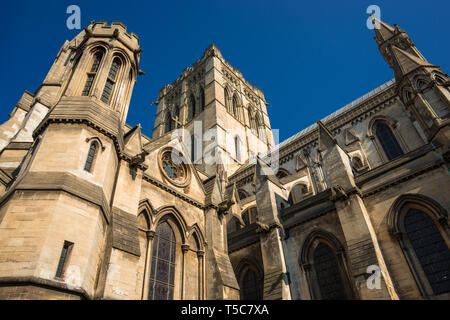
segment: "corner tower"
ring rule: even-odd
[[[260,153],[265,152],[274,146],[274,140],[266,107],[267,103],[261,90],[248,82],[237,69],[233,68],[223,57],[216,45],[210,45],[205,51],[202,58],[183,71],[180,77],[171,84],[163,87],[159,92],[153,138],[157,138],[167,134],[172,134],[179,128],[184,129],[183,139],[188,150],[191,150],[191,159],[199,170],[211,175],[216,173],[216,165],[220,160],[224,165],[228,174],[233,173],[239,166]]]
[[[372,21],[375,26],[375,39],[379,49],[384,59],[394,71],[399,97],[414,119],[418,121],[426,136],[429,141],[436,139],[439,144],[447,145],[444,149],[448,148],[448,138],[441,136],[443,131],[442,129],[450,124],[450,101],[449,80],[448,75],[443,72],[439,66],[431,64],[420,52],[406,32],[397,25],[391,26],[373,17]]]
[[[8,297],[12,293],[20,292],[20,297],[35,299],[40,297],[61,299],[92,298],[102,297],[106,279],[106,272],[113,241],[112,223],[115,216],[122,214],[136,216],[139,201],[140,183],[143,169],[143,149],[128,149],[129,136],[139,128],[129,131],[125,125],[125,121],[134,84],[139,71],[140,49],[138,37],[132,33],[128,33],[125,26],[118,21],[108,25],[104,22],[92,23],[72,40],[64,43],[43,83],[34,94],[26,92],[13,111],[11,119],[1,126],[3,135],[1,141],[0,170],[7,181],[0,199],[0,260],[1,278],[0,297]]]

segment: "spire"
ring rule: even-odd
[[[395,34],[395,28],[380,20],[376,18],[372,15],[371,17],[372,23],[374,26],[374,28],[376,35],[375,39],[379,45],[393,37]]]
[[[402,76],[406,74],[405,70],[411,71],[415,66],[422,65],[430,66],[427,61],[415,46],[413,42],[406,32],[395,23],[393,27],[373,16],[371,18],[374,25],[375,35],[375,39],[378,45],[379,50],[385,60],[394,71],[397,81],[401,79]]]

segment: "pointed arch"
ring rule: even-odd
[[[151,300],[170,300],[174,299],[176,287],[176,274],[179,269],[180,261],[179,254],[176,253],[179,246],[173,225],[167,220],[163,220],[158,223],[155,229],[151,253],[152,253],[149,279],[148,298]]]
[[[140,228],[144,231],[149,231],[153,223],[154,215],[154,210],[149,200],[148,199],[144,199],[139,202],[138,213],[138,226],[141,227],[147,227],[145,228]]]
[[[387,215],[388,231],[398,242],[417,286],[423,297],[427,298],[445,293],[450,292],[450,234],[448,222],[448,213],[438,202],[427,196],[420,194],[406,194],[397,198],[391,207]]]
[[[299,181],[301,182],[296,183],[290,188],[288,202],[289,202],[291,206],[301,201],[308,195],[312,192],[311,191],[307,183],[303,181]]]
[[[375,116],[370,120],[367,131],[367,136],[376,143],[375,145],[379,155],[383,162],[389,161],[394,159],[406,153],[407,152],[407,148],[402,138],[397,130],[397,122],[390,118],[383,116]]]
[[[167,133],[171,131],[171,115],[169,110],[167,108],[164,120],[164,133]]]
[[[194,95],[192,92],[189,94],[188,103],[188,120],[192,120],[195,117],[196,113],[196,100]]]
[[[203,233],[197,223],[194,223],[193,225],[189,227],[189,231],[190,230],[187,238],[188,242],[192,237],[196,237],[198,244],[199,245],[198,250],[205,250],[205,245],[206,241],[204,237]]]
[[[257,135],[262,142],[267,143],[267,137],[263,114],[258,111],[256,111],[255,114],[255,123],[257,134]]]
[[[104,60],[104,56],[106,55],[106,51],[104,47],[97,44],[94,48],[88,51],[89,58],[89,64],[85,72],[86,72],[84,86],[81,92],[81,96],[88,96],[91,94],[94,83],[98,77],[97,76],[99,70]]]
[[[224,90],[224,105],[227,111],[230,112],[231,112],[230,103],[230,92],[227,85],[226,87],[225,85]]]
[[[118,84],[121,77],[121,73],[123,72],[124,67],[124,63],[123,59],[121,55],[114,55],[108,72],[106,82],[102,94],[100,98],[103,102],[108,104],[111,102],[117,91],[116,88]]]
[[[175,207],[170,205],[171,206],[165,206],[158,208],[155,214],[155,218],[153,226],[151,228],[152,231],[155,231],[156,225],[161,221],[166,219],[171,218],[174,223],[176,224],[179,229],[181,238],[181,243],[184,244],[186,243],[187,227],[186,223],[183,217],[179,211]]]
[[[255,120],[256,113],[254,108],[252,105],[248,105],[248,109],[249,125],[251,131],[256,137],[258,134],[256,119]]]
[[[264,285],[263,277],[264,273],[262,269],[258,263],[253,259],[249,258],[243,258],[236,267],[235,272],[240,288],[240,296],[241,300],[263,300],[263,283]]]
[[[354,285],[349,274],[344,248],[339,240],[331,233],[321,229],[314,229],[306,238],[303,243],[299,257],[299,263],[305,274],[307,279],[310,293],[312,299],[353,299],[355,296],[355,290]]]
[[[240,118],[239,114],[240,112],[240,103],[239,98],[236,92],[233,94],[231,110],[234,117],[239,120]]]
[[[92,173],[95,162],[98,156],[98,149],[100,149],[100,145],[96,138],[95,140],[91,140],[91,141],[86,159],[84,167],[84,170],[88,172]]]

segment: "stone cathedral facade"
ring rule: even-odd
[[[72,40],[64,43],[45,79],[35,93],[25,92],[0,130],[0,299],[390,299],[450,299],[450,237],[448,214],[450,208],[449,131],[450,83],[448,75],[422,55],[405,31],[374,19],[381,27],[375,30],[375,41],[383,58],[394,72],[395,78],[284,141],[275,143],[264,94],[226,61],[214,44],[207,48],[200,60],[184,70],[178,79],[160,89],[152,139],[141,133],[141,125],[131,127],[125,123],[136,78],[143,73],[139,67],[141,52],[137,35],[128,32],[122,23],[92,22]]]

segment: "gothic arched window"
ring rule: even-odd
[[[188,111],[189,120],[193,119],[195,117],[196,111],[196,105],[195,98],[193,94],[191,94],[189,98]]]
[[[204,110],[206,106],[205,101],[205,91],[203,87],[201,90],[201,108],[202,112]]]
[[[149,290],[149,294],[148,296],[150,300],[172,300],[174,295],[174,282],[176,242],[175,235],[173,230],[167,221],[163,221],[157,226],[152,246],[152,252]]]
[[[237,162],[241,162],[240,145],[240,140],[238,136],[237,135],[234,139],[235,145],[235,154]]]
[[[323,300],[337,300],[346,299],[346,295],[338,263],[334,253],[329,246],[321,242],[314,250],[313,259],[314,272],[316,276],[321,298]]]
[[[257,127],[255,122],[255,118],[252,111],[250,107],[249,106],[248,112],[249,120],[249,124],[251,131],[254,135],[257,135]]]
[[[308,192],[308,188],[306,184],[302,183],[297,183],[292,189],[289,195],[289,197],[288,202],[292,205],[297,203],[304,199],[305,196]]]
[[[266,135],[264,123],[259,114],[256,114],[255,118],[255,122],[257,130],[257,135],[262,141],[266,142]]]
[[[172,125],[174,125],[170,122],[172,122],[172,119],[169,111],[167,109],[166,113],[165,122],[165,127],[164,132],[166,133],[171,131],[172,129]]]
[[[85,85],[82,92],[82,96],[88,96],[90,92],[95,78],[97,73],[103,56],[103,52],[102,51],[98,51],[94,54],[91,67],[87,73],[87,77],[86,80]]]
[[[346,261],[344,248],[338,239],[331,233],[318,229],[313,231],[308,235],[303,244],[300,256],[300,263],[307,279],[312,299],[332,300],[339,299],[352,299],[354,296],[354,287],[349,279],[348,268],[346,265]]]
[[[378,121],[375,126],[375,134],[388,160],[392,160],[404,154],[402,149],[399,144],[394,134],[391,129],[386,123],[382,121]]]
[[[118,74],[121,65],[121,61],[117,56],[113,61],[111,65],[103,92],[101,98],[102,102],[108,103],[109,101],[115,86],[117,82]]]
[[[415,255],[435,295],[443,293],[450,292],[450,251],[435,223],[428,214],[416,208],[410,208],[405,214],[403,222],[405,232]]]
[[[97,142],[96,141],[92,141],[94,142],[91,142],[84,168],[85,171],[91,172],[92,166],[97,152],[98,146]]]
[[[232,112],[235,118],[236,117],[238,120],[239,116],[239,104],[238,99],[236,95],[234,95],[232,101]]]
[[[259,300],[262,298],[261,295],[261,286],[259,278],[256,272],[254,271],[250,268],[246,268],[242,277],[241,284],[241,300]]]
[[[224,88],[224,99],[225,107],[227,111],[231,111],[229,109],[229,93],[227,88]]]

